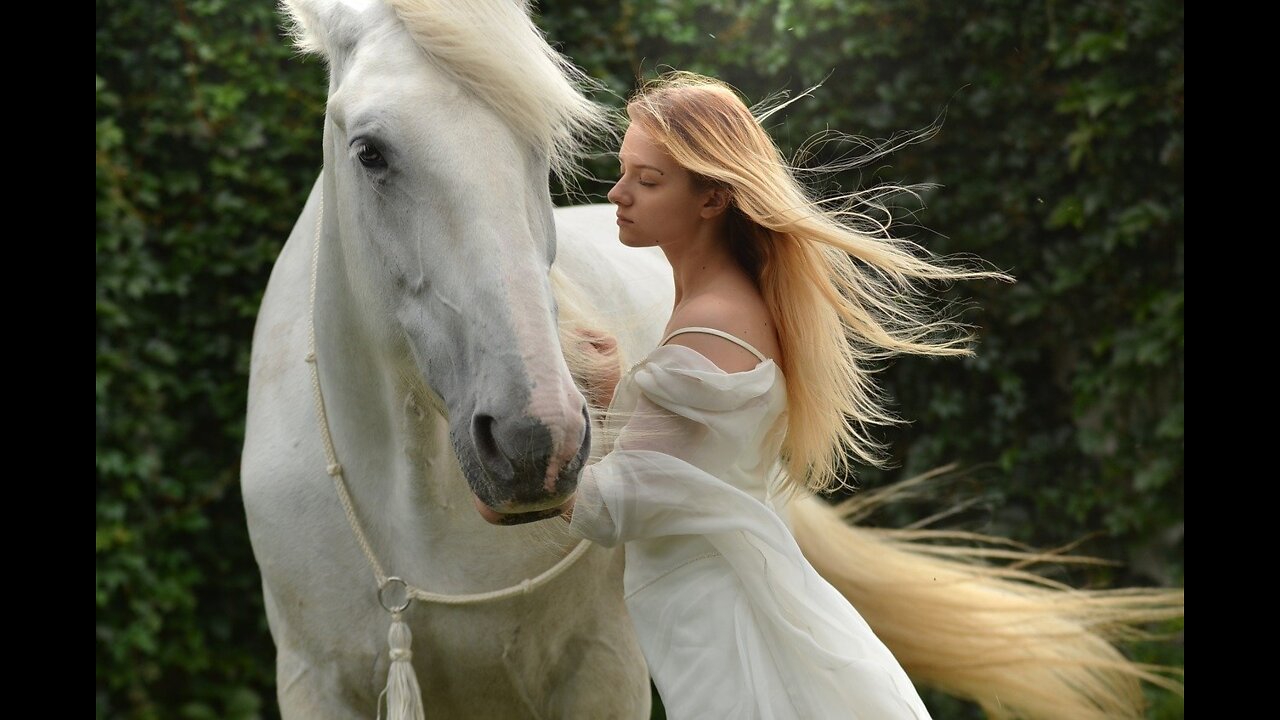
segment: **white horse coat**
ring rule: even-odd
[[[561,356],[548,274],[552,261],[598,303],[600,315],[652,318],[618,332],[622,353],[634,357],[656,344],[672,301],[671,274],[660,254],[619,246],[611,207],[593,206],[552,212],[547,186],[549,155],[471,84],[464,59],[433,56],[388,7],[374,3],[320,2],[290,8],[305,43],[321,44],[332,69],[322,172],[274,268],[255,327],[242,477],[243,497],[277,656],[278,698],[285,718],[372,717],[388,672],[388,614],[378,603],[373,569],[357,544],[328,474],[308,363],[313,251],[315,256],[315,352],[329,425],[357,517],[385,571],[431,593],[466,594],[511,587],[550,568],[573,547],[559,521],[500,528],[483,521],[474,504],[517,516],[546,515],[570,496],[585,453],[584,405]],[[431,717],[647,718],[650,704],[647,672],[621,598],[621,551],[593,547],[556,580],[528,594],[505,600],[455,606],[415,602],[404,614],[414,636],[412,661]],[[507,3],[475,3],[443,13],[503,16]],[[518,47],[474,48],[480,61],[504,53],[519,63]]]

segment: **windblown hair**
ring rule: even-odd
[[[935,492],[938,485],[957,479],[952,465],[884,487],[858,494],[834,507],[812,496],[792,504],[791,515],[797,542],[812,566],[856,607],[914,681],[978,703],[991,720],[1030,718],[1038,720],[1140,720],[1147,714],[1143,682],[1182,696],[1182,668],[1129,660],[1112,642],[1168,640],[1183,618],[1184,594],[1182,588],[1074,588],[1049,578],[1049,570],[1111,563],[1070,553],[1071,546],[1042,552],[1003,538],[958,530],[869,528],[866,518],[880,509]]]
[[[890,236],[879,198],[908,189],[895,186],[817,200],[796,178],[800,170],[791,167],[751,109],[724,82],[687,72],[670,72],[644,85],[626,106],[630,120],[643,126],[660,146],[701,185],[728,188],[732,199],[727,229],[738,261],[755,279],[777,327],[788,398],[788,428],[783,450],[792,490],[828,491],[849,475],[849,455],[874,466],[886,464],[884,445],[869,434],[870,427],[901,422],[888,409],[873,376],[879,363],[898,354],[968,355],[970,338],[964,325],[930,310],[925,292],[930,284],[981,278],[1012,279],[975,262],[943,261],[912,242]]]

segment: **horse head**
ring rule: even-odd
[[[574,86],[581,76],[548,47],[521,4],[511,1],[291,0],[284,5],[297,46],[325,57],[330,72],[324,136],[325,216],[323,239],[338,267],[325,276],[346,288],[342,311],[360,327],[360,341],[392,362],[401,381],[415,388],[447,418],[451,442],[482,517],[493,523],[525,522],[555,515],[573,492],[590,446],[590,426],[585,399],[573,382],[561,350],[549,273],[557,249],[548,174],[569,164],[583,131],[604,127],[603,113]]]

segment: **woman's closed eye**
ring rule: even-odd
[[[636,181],[640,186],[649,187],[656,185],[654,181],[641,177]],[[621,182],[626,176],[626,171],[620,170],[615,182]]]

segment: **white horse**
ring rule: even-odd
[[[324,168],[272,272],[255,328],[242,473],[243,498],[277,654],[278,699],[285,718],[373,717],[388,674],[388,601],[378,588],[403,594],[403,582],[426,592],[454,596],[512,589],[554,567],[556,576],[507,598],[413,603],[402,613],[413,634],[412,661],[433,717],[648,718],[650,706],[648,675],[621,597],[621,551],[573,544],[559,522],[501,528],[485,521],[516,523],[552,516],[571,495],[591,442],[587,410],[562,354],[550,273],[553,260],[606,313],[650,317],[618,335],[624,356],[655,345],[672,298],[670,271],[661,257],[618,246],[613,208],[599,206],[552,212],[548,170],[570,160],[577,133],[600,125],[601,111],[576,90],[574,73],[544,41],[521,5],[509,0],[450,2],[298,0],[286,6],[299,47],[323,55],[331,71],[323,141]],[[340,495],[345,490],[356,525],[349,525]]]

